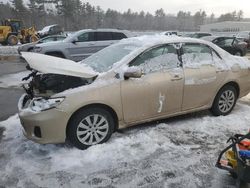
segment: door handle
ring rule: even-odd
[[[221,69],[217,69],[216,72],[217,73],[225,72],[227,70]]]
[[[173,77],[171,79],[171,81],[175,81],[183,79],[182,78],[182,76],[177,74],[173,75]]]

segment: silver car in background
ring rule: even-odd
[[[48,43],[48,42],[61,41],[65,39],[67,37],[64,35],[51,35],[53,36],[49,36],[38,40],[38,41],[30,43],[24,44],[18,47],[18,51],[21,52],[26,51],[28,52],[33,51],[35,45],[37,44]]]
[[[71,35],[62,41],[44,44],[39,44],[35,46],[34,51],[35,52],[58,57],[69,59],[75,61],[80,61],[102,49],[115,43],[124,38],[128,38],[132,36],[130,32],[125,30],[111,29],[87,29],[85,30],[81,30]]]

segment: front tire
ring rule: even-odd
[[[211,111],[213,115],[218,116],[222,115],[224,116],[229,114],[233,109],[236,103],[237,99],[237,93],[236,88],[230,85],[225,85],[227,86],[222,87],[218,93],[217,94],[214,101],[212,106]]]
[[[111,136],[114,131],[115,124],[112,115],[106,110],[101,108],[93,107],[91,108],[83,109],[77,112],[71,119],[68,125],[67,132],[67,137],[70,142],[76,147],[80,149],[86,149],[91,146],[94,145],[103,143],[107,141]]]

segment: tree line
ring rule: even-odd
[[[0,3],[0,19],[2,20],[6,18],[18,18],[22,20],[27,27],[34,25],[38,30],[45,26],[56,23],[61,25],[66,31],[73,31],[86,28],[115,28],[141,31],[142,30],[167,30],[190,31],[199,31],[200,25],[224,21],[239,21],[243,20],[243,11],[241,10],[223,14],[216,18],[214,14],[208,15],[205,11],[201,10],[198,11],[193,14],[191,12],[183,11],[179,11],[176,15],[165,12],[163,8],[156,10],[154,14],[142,11],[140,12],[135,12],[130,9],[124,12],[120,12],[115,10],[109,9],[105,11],[100,6],[92,6],[90,3],[79,0],[31,0],[26,4],[24,4],[23,0],[11,0],[10,3]]]

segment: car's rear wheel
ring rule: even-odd
[[[67,133],[67,137],[70,142],[76,147],[80,149],[85,149],[93,145],[94,145],[106,142],[111,136],[114,131],[115,124],[112,116],[107,110],[100,108],[92,107],[94,108],[91,108],[83,109],[77,112],[71,119],[68,126]]]
[[[236,103],[237,99],[237,93],[236,88],[230,85],[227,85],[220,89],[220,90],[216,96],[212,107],[211,110],[212,114],[216,116],[223,115],[228,115],[233,109]]]

